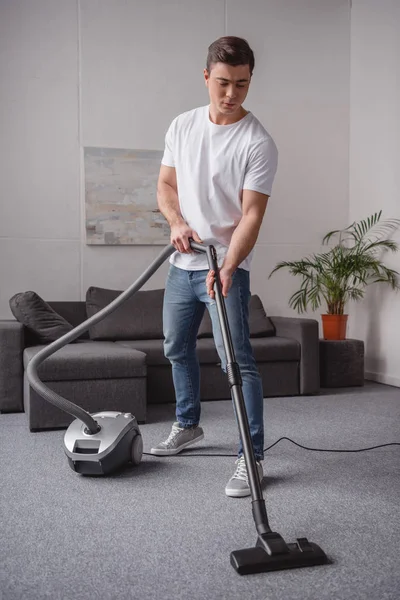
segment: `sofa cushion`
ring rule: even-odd
[[[10,308],[15,318],[32,332],[34,333],[38,343],[47,344],[53,342],[73,329],[73,326],[59,314],[46,302],[36,293],[32,291],[28,291],[15,294],[9,301]]]
[[[300,361],[300,344],[294,339],[272,336],[263,338],[251,338],[251,344],[256,362],[260,363],[267,362]],[[146,362],[148,366],[169,365],[169,360],[165,358],[164,353],[163,340],[129,340],[116,342],[116,345],[138,350],[146,354]],[[213,338],[203,338],[197,340],[197,354],[200,364],[218,364],[220,361]]]
[[[169,360],[165,358],[164,351],[163,340],[159,339],[149,339],[147,340],[132,340],[116,341],[115,345],[131,349],[137,350],[146,354],[146,362],[148,366],[170,365]]]
[[[166,365],[170,365],[169,360],[165,358],[163,344],[163,340],[133,340],[129,341],[119,341],[115,344],[129,348],[133,348],[145,353],[146,355],[146,361],[149,366]],[[215,364],[219,362],[218,354],[215,347],[214,340],[205,338],[197,341],[197,354],[201,364]]]
[[[139,291],[129,298],[119,307],[103,319],[90,327],[89,333],[91,340],[130,340],[163,339],[162,312],[164,293],[163,289]],[[93,316],[117,298],[123,292],[91,286],[87,291],[86,298],[86,308],[88,317]]]
[[[38,368],[38,375],[43,381],[79,380],[125,378],[146,376],[146,355],[136,350],[119,346],[111,342],[94,342],[88,341],[65,346],[43,361]],[[23,359],[25,369],[32,358],[41,350],[44,346],[32,346],[24,350]]]
[[[249,322],[250,338],[263,337],[275,336],[275,329],[271,321],[266,314],[261,300],[258,295],[252,295],[249,302]],[[198,337],[201,338],[212,337],[212,322],[208,310],[205,310],[204,316],[199,328]]]
[[[263,338],[251,338],[251,344],[256,363],[293,361],[300,361],[301,351],[300,344],[294,339],[275,336],[271,337]]]
[[[48,301],[49,305],[60,315],[69,323],[74,327],[79,325],[86,320],[87,320],[86,305],[85,301]],[[89,335],[88,331],[84,331],[78,339],[89,339]]]
[[[252,295],[249,302],[249,320],[250,336],[251,338],[275,336],[275,329],[271,321],[266,314],[264,307],[261,300],[258,295]]]

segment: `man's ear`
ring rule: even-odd
[[[207,69],[206,67],[203,72],[204,74],[205,83],[206,87],[208,87],[208,83],[210,75],[208,70]]]

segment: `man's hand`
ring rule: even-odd
[[[193,252],[190,246],[189,242],[189,238],[192,238],[195,242],[202,243],[202,241],[196,232],[188,226],[186,222],[182,220],[182,221],[171,226],[171,235],[170,239],[171,243],[179,252],[184,253],[189,253]]]
[[[220,280],[222,288],[222,293],[224,297],[227,297],[230,289],[232,285],[232,280],[233,272],[229,269],[222,267],[219,271]],[[206,282],[207,292],[210,298],[215,299],[215,293],[213,289],[215,282],[215,272],[212,270],[210,270],[206,278]]]

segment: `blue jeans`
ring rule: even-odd
[[[205,280],[209,270],[187,271],[170,265],[166,285],[163,310],[164,344],[164,353],[171,363],[176,399],[176,419],[184,428],[199,424],[201,411],[200,398],[200,370],[196,350],[197,333],[207,306],[212,322],[214,340],[221,362],[222,369],[226,372],[226,360],[215,300],[211,299],[207,293]],[[232,285],[225,302],[235,355],[242,377],[243,393],[254,451],[257,460],[262,460],[264,456],[263,399],[262,383],[250,344],[248,318],[248,304],[250,297],[249,271],[238,269],[234,272]],[[243,449],[240,441],[238,456],[242,455]]]

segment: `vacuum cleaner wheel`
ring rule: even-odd
[[[131,460],[133,464],[133,465],[137,465],[141,462],[143,454],[143,441],[142,436],[139,434],[134,437],[131,448]]]

